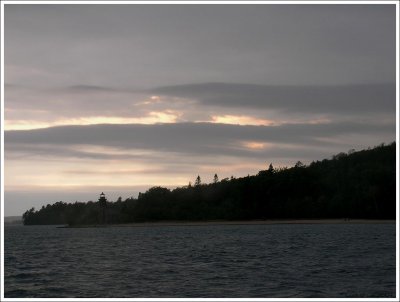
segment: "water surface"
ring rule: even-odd
[[[5,226],[5,297],[169,297],[313,297],[395,297],[395,246],[395,224],[324,224],[260,225],[176,226],[94,228],[57,228],[53,226]]]

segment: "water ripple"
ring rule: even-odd
[[[346,225],[272,225],[179,227],[58,229],[53,226],[7,226],[5,230],[5,297],[33,297],[165,297],[308,297],[312,298],[321,297],[335,298],[352,297],[395,297],[395,224]]]

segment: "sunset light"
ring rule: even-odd
[[[246,148],[257,150],[260,150],[265,149],[266,145],[266,143],[256,142],[245,142],[244,145]]]
[[[399,1],[150,1],[27,1],[1,0],[1,63],[2,156],[0,301],[36,300],[125,301],[153,300],[234,301],[383,299],[399,301],[397,245],[399,220],[398,168],[399,160],[398,89]]]
[[[51,122],[45,123],[36,121],[14,120],[5,120],[5,130],[30,130],[51,127],[57,126],[74,125],[85,125],[108,124],[145,124],[168,123],[176,123],[180,115],[180,114],[174,111],[166,110],[167,111],[155,112],[149,112],[146,117],[131,118],[119,117],[105,116],[101,116],[81,118],[72,119],[58,120]]]
[[[268,126],[272,126],[276,124],[274,121],[265,119],[261,119],[249,116],[245,116],[225,115],[222,115],[218,116],[212,116],[212,122],[215,123],[229,124],[236,125],[243,125]]]

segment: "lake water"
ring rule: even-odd
[[[395,224],[387,224],[232,225],[200,226],[117,227],[113,228],[57,228],[53,226],[5,226],[5,297],[162,297],[295,297],[395,297],[396,280],[395,253]]]

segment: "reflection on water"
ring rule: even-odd
[[[229,297],[395,297],[395,224],[315,224],[311,225],[272,225],[178,226],[95,228],[68,229],[51,226],[5,226],[5,297]]]

